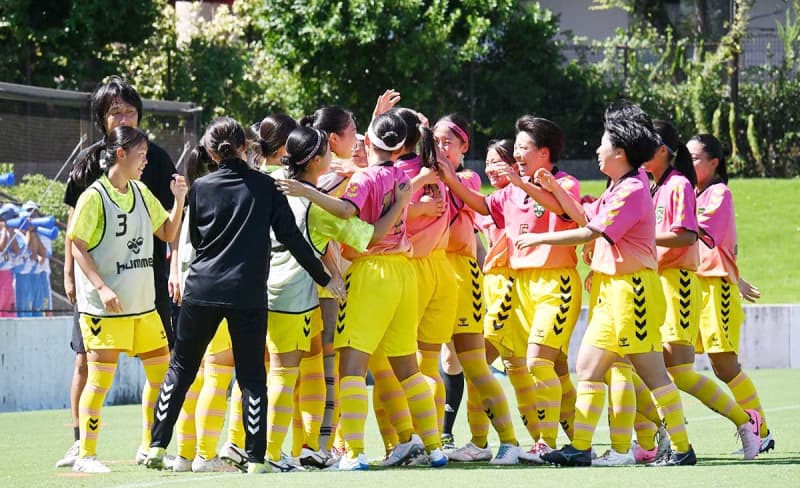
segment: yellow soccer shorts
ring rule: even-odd
[[[744,319],[744,314],[738,284],[722,277],[698,277],[702,299],[702,306],[699,319],[699,338],[695,348],[698,353],[704,352],[709,353],[734,352],[738,354],[741,329]]]
[[[443,250],[434,250],[429,256],[422,258],[409,259],[416,273],[418,286],[418,310],[420,315],[417,336],[419,342],[434,344],[441,344],[449,342],[452,337],[456,313],[456,305],[459,297],[454,271]]]
[[[229,332],[227,320],[223,319],[218,326],[215,334],[209,344],[206,350],[206,355],[215,355],[226,351],[232,349],[232,341]]]
[[[483,297],[483,273],[475,257],[449,253],[447,257],[453,270],[457,287],[456,313],[453,334],[470,333],[483,334],[483,323],[485,308]]]
[[[346,301],[340,302],[334,339],[334,347],[338,349],[348,347],[370,354],[380,348],[389,357],[407,356],[417,352],[418,297],[416,272],[405,255],[387,255],[365,256],[355,260],[344,277],[347,293]]]
[[[592,281],[592,287],[598,289],[592,295],[597,297],[593,307],[590,321],[583,341],[592,346],[623,355],[662,351],[660,327],[664,320],[666,306],[659,276],[654,270],[646,269],[635,273],[613,276],[595,272]]]
[[[516,310],[519,306],[515,290],[515,271],[509,268],[498,268],[492,270],[484,275],[483,290],[486,313],[484,321],[484,336],[497,350],[503,359],[508,359],[512,357],[525,357],[527,350],[527,333],[520,324]]]
[[[298,351],[309,352],[311,348],[311,340],[322,330],[322,318],[320,308],[317,307],[304,313],[285,313],[272,311],[268,311],[267,344],[267,348],[270,353],[277,354]]]
[[[699,322],[701,303],[700,285],[694,272],[676,268],[670,268],[659,272],[666,305],[665,321],[661,328],[662,343],[674,343],[692,346],[696,343],[699,332]]]
[[[568,353],[570,338],[580,314],[582,294],[580,277],[575,268],[560,268],[556,269],[528,269],[518,270],[514,286],[519,306],[515,308],[519,322],[525,334],[526,343],[542,345]]]
[[[167,339],[161,319],[157,312],[153,311],[138,315],[115,317],[98,317],[80,313],[80,325],[84,343],[86,350],[121,350],[132,356],[156,350],[167,346]]]

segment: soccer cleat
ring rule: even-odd
[[[246,469],[246,474],[263,474],[271,472],[265,463],[248,463]]]
[[[552,452],[553,450],[546,442],[541,439],[528,451],[524,452],[520,452],[519,457],[520,461],[529,464],[543,465],[547,463],[543,460],[541,456],[546,453]]]
[[[306,471],[303,467],[294,463],[291,457],[286,456],[282,453],[281,459],[276,461],[272,460],[267,460],[266,464],[268,468],[277,473],[300,471]]]
[[[413,436],[410,440],[406,442],[398,444],[386,458],[381,462],[381,466],[387,467],[390,466],[400,466],[408,463],[408,461],[423,452],[424,452],[424,448],[420,447],[420,443]]]
[[[771,450],[775,450],[775,441],[773,436],[769,430],[767,436],[760,439],[761,443],[759,453],[765,453]]]
[[[499,448],[495,457],[491,460],[489,464],[496,465],[510,465],[519,464],[520,447],[516,445],[507,443],[502,443]]]
[[[109,468],[102,463],[94,456],[89,456],[91,457],[76,458],[72,467],[72,472],[93,473],[107,473],[111,471]]]
[[[740,425],[737,429],[737,435],[740,439],[742,443],[742,455],[745,460],[751,460],[756,458],[760,451],[761,443],[759,435],[762,423],[760,415],[757,410],[746,410],[750,418],[749,422]]]
[[[69,467],[73,466],[75,462],[79,455],[80,441],[76,440],[72,445],[66,452],[63,458],[57,461],[55,467],[58,468],[65,467]]]
[[[144,460],[141,464],[150,469],[156,469],[161,470],[165,468],[165,463],[166,451],[164,448],[156,447],[151,447]],[[138,462],[138,454],[137,456],[137,464]]]
[[[581,450],[574,448],[571,444],[565,446],[561,449],[552,451],[541,455],[542,460],[550,464],[561,466],[591,466],[592,462],[592,449]]]
[[[442,434],[441,439],[442,449],[446,451],[456,449],[454,437],[452,434]]]
[[[172,468],[173,472],[192,472],[193,462],[192,460],[189,460],[181,456],[176,456],[172,464]]]
[[[248,457],[246,452],[231,442],[226,442],[223,446],[219,453],[219,458],[230,465],[235,467],[244,473],[248,473]]]
[[[668,433],[665,428],[663,424],[658,426],[656,437],[657,449],[656,459],[659,459],[668,453],[671,449],[671,441]]]
[[[316,451],[304,445],[298,458],[301,466],[306,467],[312,467],[322,469],[329,465],[329,457],[323,450]]]
[[[196,473],[205,472],[224,472],[230,470],[228,465],[218,456],[208,459],[206,459],[198,455],[192,462],[191,470]]]
[[[663,457],[659,458],[654,462],[647,465],[656,467],[669,466],[674,466],[695,465],[697,461],[695,453],[691,445],[690,448],[687,452],[681,453],[671,450],[666,453]]]
[[[448,458],[444,454],[441,449],[435,448],[428,453],[428,459],[431,467],[436,468],[445,467],[448,463]]]
[[[447,457],[449,461],[460,462],[490,461],[492,458],[492,451],[488,446],[484,448],[480,448],[470,441],[464,446],[447,453]]]
[[[644,449],[635,439],[632,444],[631,451],[635,459],[637,464],[645,464],[654,462],[657,458],[657,447],[652,448],[654,449],[648,450]]]
[[[134,458],[137,465],[141,465],[144,464],[147,459],[148,455],[148,451],[140,447],[139,447]]]
[[[343,455],[339,460],[338,464],[333,467],[335,470],[342,471],[365,471],[369,469],[369,466],[367,458],[365,454],[361,453],[356,458],[352,458],[347,455]]]
[[[620,453],[612,448],[611,448],[598,458],[592,460],[591,465],[594,466],[613,466],[636,465],[636,460],[631,449],[630,449],[624,453]]]

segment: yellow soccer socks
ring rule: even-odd
[[[446,397],[446,392],[444,383],[439,372],[440,356],[440,349],[435,351],[427,350],[418,350],[417,355],[418,363],[420,372],[425,378],[434,396],[437,418],[438,429],[442,430],[444,419],[444,412]]]
[[[556,440],[559,423],[561,396],[562,398],[561,383],[555,369],[554,362],[546,359],[535,358],[530,368],[530,372],[534,379],[536,387],[536,416],[534,420],[537,424],[541,438],[552,448],[556,448]]]
[[[340,420],[341,432],[349,458],[355,458],[360,454],[364,453],[364,432],[366,419],[368,412],[368,395],[366,387],[365,378],[360,376],[345,376],[340,379]]]
[[[571,441],[574,435],[575,405],[577,395],[574,384],[572,382],[569,374],[559,376],[562,393],[560,409],[559,422],[564,432]]]
[[[142,451],[146,452],[150,449],[151,437],[151,430],[154,419],[154,415],[155,405],[159,395],[161,384],[165,377],[169,366],[169,355],[165,355],[141,360],[144,370],[146,378],[142,393],[142,442],[141,447]]]
[[[101,411],[105,397],[112,384],[116,367],[115,363],[90,362],[88,364],[88,375],[86,385],[81,395],[79,405],[79,422],[81,430],[79,457],[84,458],[96,455],[97,441],[101,423]]]
[[[670,437],[672,449],[678,452],[683,453],[689,451],[690,445],[685,426],[685,416],[679,391],[675,385],[671,382],[666,385],[652,390],[652,396],[659,414]]]
[[[198,397],[195,415],[197,425],[198,445],[198,455],[207,460],[217,456],[217,447],[225,417],[227,402],[227,390],[232,380],[234,367],[206,362],[204,366],[204,382]]]
[[[695,371],[693,362],[667,368],[668,372],[676,385],[680,390],[690,394],[703,402],[706,406],[731,420],[737,427],[751,421],[748,413],[727,394],[711,379]]]
[[[240,388],[238,382],[234,382],[231,393],[230,400],[228,427],[228,436],[227,440],[238,447],[244,449],[245,445],[245,434],[243,422],[242,403],[242,393]]]
[[[605,401],[605,394],[606,386],[604,382],[582,381],[578,381],[577,394],[575,409],[575,413],[573,447],[580,450],[587,450],[591,448],[593,435],[602,412]]]
[[[762,421],[760,434],[762,438],[767,436],[768,430],[766,419],[761,403],[754,384],[744,371],[740,371],[738,375],[731,380],[728,385],[737,403],[744,409],[750,409],[758,411]]]
[[[534,380],[526,366],[518,366],[516,367],[507,367],[506,371],[509,381],[514,389],[517,402],[517,406],[524,425],[535,443],[539,437],[535,422],[536,414],[536,386]]]
[[[465,376],[468,380],[480,394],[480,401],[486,413],[499,436],[501,443],[507,444],[518,445],[511,418],[508,403],[501,385],[491,372],[486,361],[485,352],[482,348],[457,353]]]
[[[632,436],[636,412],[636,396],[632,378],[632,365],[616,361],[611,367],[606,376],[609,387],[609,425],[611,446],[617,453],[625,453],[631,448]]]
[[[326,397],[323,357],[321,353],[313,356],[302,358],[300,365],[300,381],[297,389],[298,405],[301,414],[304,438],[303,445],[315,451],[320,450],[320,429],[324,413]]]
[[[409,410],[416,423],[418,432],[427,451],[430,451],[437,448],[441,448],[440,432],[436,408],[433,396],[425,377],[420,373],[415,373],[400,382],[402,388],[405,394]]]
[[[198,396],[203,384],[204,376],[202,366],[198,372],[195,379],[188,390],[175,427],[177,447],[177,455],[187,460],[192,460],[195,456],[197,445],[197,439],[195,415]]]
[[[294,390],[299,371],[298,367],[273,366],[270,368],[268,377],[267,438],[267,455],[270,460],[277,461],[281,460],[281,449],[292,420],[294,397]]]

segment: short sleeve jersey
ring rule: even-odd
[[[669,169],[669,172],[657,186],[653,195],[653,201],[655,206],[656,226],[656,232],[687,231],[697,234],[698,230],[696,211],[696,199],[693,187],[687,178],[677,171]],[[675,268],[693,271],[697,269],[699,258],[698,243],[696,240],[691,246],[675,248],[657,246],[658,266],[660,270]]]
[[[437,217],[424,215],[407,220],[407,233],[412,246],[412,257],[426,257],[435,249],[446,249],[448,242],[449,232],[449,212],[445,212]],[[428,198],[447,198],[446,186],[440,182],[435,185],[427,185],[413,193],[410,202],[412,204],[418,203],[422,200]],[[418,155],[409,159],[401,159],[396,162],[395,166],[401,169],[411,179],[417,176],[421,171],[422,163]]]
[[[396,183],[403,183],[410,184],[410,180],[401,169],[394,167],[391,162],[385,162],[366,169],[353,175],[342,197],[345,200],[351,203],[357,208],[360,219],[374,225],[390,208],[396,200],[394,189]],[[404,209],[402,219],[381,240],[370,246],[366,251],[361,252],[348,246],[343,246],[343,256],[349,260],[368,255],[399,254],[410,256],[412,251],[406,228],[406,217],[407,209]]]
[[[475,212],[462,201],[452,192],[448,190],[449,210],[449,217],[450,221],[448,245],[446,251],[449,253],[475,257],[477,252],[477,248],[475,240]],[[480,176],[472,170],[465,170],[458,173],[458,177],[462,184],[468,188],[475,191],[480,191],[481,187],[481,183]]]
[[[485,274],[495,269],[504,268],[509,267],[509,247],[504,228],[499,227],[491,216],[476,215],[476,226],[484,235],[486,239],[488,247],[484,261],[483,270]]]
[[[699,248],[700,264],[697,270],[697,275],[711,277],[727,277],[733,281],[739,281],[739,271],[736,263],[737,247],[737,235],[732,194],[727,186],[722,181],[711,185],[697,196],[698,220],[702,242]]]
[[[561,246],[541,245],[520,250],[514,245],[517,238],[523,233],[539,233],[561,231],[577,228],[577,224],[570,219],[555,214],[546,209],[532,198],[522,189],[514,185],[509,185],[501,190],[495,192],[486,198],[486,204],[491,216],[499,226],[505,226],[508,241],[509,259],[512,269],[526,269],[531,268],[552,269],[577,267],[577,259],[575,246]],[[554,175],[558,184],[577,200],[580,200],[580,187],[577,179],[563,171],[556,170]]]
[[[588,228],[603,234],[596,242],[591,265],[592,270],[609,275],[621,275],[633,273],[646,269],[657,269],[657,256],[655,242],[655,214],[652,199],[649,190],[649,180],[642,169],[624,177],[605,191],[598,200],[584,206],[589,219]]]

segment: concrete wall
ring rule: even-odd
[[[69,408],[69,391],[75,355],[69,347],[72,323],[72,317],[44,318],[0,319],[0,412],[28,410]],[[744,367],[748,369],[771,368],[800,368],[800,305],[746,305],[746,320],[742,333],[740,356]],[[139,361],[122,355],[112,388],[107,397],[106,404],[120,404],[138,402],[145,378]],[[586,329],[587,311],[584,307],[571,342],[569,360],[573,371],[581,337]],[[708,369],[707,357],[698,355],[697,366],[703,369]]]

